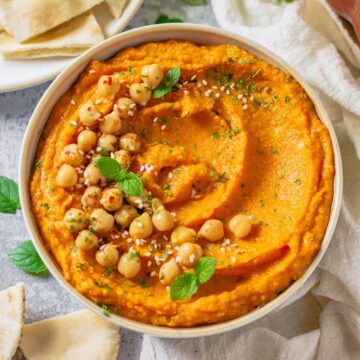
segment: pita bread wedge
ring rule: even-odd
[[[20,43],[6,33],[0,34],[0,51],[5,59],[21,59],[38,58],[52,56],[74,56],[78,55],[92,46],[104,39],[100,26],[98,25],[94,16],[91,12],[87,12],[48,32],[26,42]]]
[[[25,287],[23,283],[19,283],[14,286],[0,292],[0,360],[11,360],[17,349],[20,343],[23,329],[25,313]]]
[[[2,23],[7,32],[18,41],[24,41],[33,38],[50,30],[85,12],[104,0],[70,0],[72,1],[57,0],[0,0],[0,8],[3,14],[2,19]]]
[[[47,360],[51,359],[64,360],[84,359],[89,360],[98,360],[102,359],[111,360],[116,360],[119,349],[121,336],[119,328],[102,318],[87,310],[83,310],[69,315],[61,316],[24,326],[24,332],[20,347],[27,360]]]
[[[119,18],[122,14],[126,4],[127,0],[105,0],[109,7],[113,15],[117,18]]]

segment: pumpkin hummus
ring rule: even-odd
[[[149,43],[121,51],[107,62],[92,61],[76,82],[57,102],[44,129],[38,148],[30,188],[33,211],[46,246],[59,265],[66,279],[81,293],[105,309],[132,319],[161,326],[184,327],[220,322],[240,316],[270,301],[302,275],[318,252],[328,223],[333,194],[334,164],[331,140],[327,129],[320,121],[312,103],[300,85],[288,74],[236,46],[229,45],[198,46],[188,42],[168,41],[160,43]],[[170,295],[170,282],[162,281],[161,266],[172,260],[176,275],[195,272],[190,262],[197,262],[201,256],[216,259],[216,269],[211,278],[182,300],[173,300]],[[144,187],[142,195],[134,198],[126,194],[127,190],[102,176],[93,178],[87,168],[91,162],[95,173],[100,155],[117,160],[132,175],[138,175]],[[182,262],[179,244],[172,241],[172,229],[181,225],[194,230],[194,238],[189,242],[201,252],[189,256],[190,265]],[[124,204],[138,215],[145,214],[136,231],[123,224],[115,211]],[[172,216],[164,226],[146,223],[154,214],[153,198],[163,211]],[[89,227],[90,247],[78,246],[77,236],[91,221],[93,228]],[[85,189],[94,184],[103,195],[99,203],[96,192],[91,201],[84,199]],[[239,214],[250,223],[245,231],[230,225],[231,220]],[[70,144],[80,143],[79,133],[88,130],[89,141],[80,149],[64,148]],[[105,213],[93,213],[95,208],[107,211],[105,228],[99,230],[97,220]],[[135,267],[128,268],[117,260],[125,253],[131,256],[122,262],[136,258]],[[215,230],[208,239],[201,228],[210,218]],[[111,244],[111,262],[104,261],[103,253],[98,254],[107,244]],[[104,200],[105,193],[108,188],[118,189]],[[148,74],[143,67],[151,64],[157,64]],[[73,173],[64,168],[62,176],[58,173],[65,162]],[[124,165],[123,157],[128,156],[128,166]],[[119,141],[124,134],[133,136]],[[113,208],[108,202],[117,201]],[[150,234],[143,231],[151,226]],[[111,113],[108,123],[103,121]],[[111,133],[105,140],[104,133]]]

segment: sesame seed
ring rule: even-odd
[[[231,260],[234,264],[236,262],[236,258],[235,257],[231,257]]]
[[[139,246],[141,242],[140,239],[136,239],[135,242],[136,245]]]
[[[223,246],[220,250],[221,252],[225,252],[225,248]]]
[[[226,90],[226,94],[229,95],[230,95],[231,91],[230,93],[230,90]]]
[[[214,96],[216,97],[214,98],[219,98],[220,97],[220,93],[216,93]]]
[[[120,105],[119,108],[121,110],[126,110],[127,107],[124,105]]]
[[[90,75],[91,74],[95,74],[97,72],[94,70],[89,70]]]
[[[78,123],[74,120],[71,120],[70,123],[71,126],[76,126],[77,124]]]
[[[175,250],[178,251],[179,251],[180,247],[179,246],[175,246]]]
[[[196,79],[196,75],[194,75],[191,77],[191,81],[192,81]]]
[[[180,263],[181,259],[180,256],[176,256],[175,261],[178,263]]]
[[[254,100],[254,96],[251,96],[250,99],[251,102],[255,101]]]
[[[75,105],[76,103],[74,99],[73,99],[70,101],[71,105]]]
[[[243,105],[242,109],[246,110],[247,108],[248,110],[248,106],[247,105]]]
[[[191,254],[189,257],[189,260],[192,264],[195,260],[195,254]]]
[[[150,274],[151,277],[155,277],[156,276],[156,272],[154,271],[153,270]]]
[[[247,103],[247,99],[248,98],[244,97],[243,96],[242,101],[244,104]]]
[[[184,90],[184,94],[187,95],[189,94],[189,91],[188,90]]]
[[[152,262],[150,261],[149,262],[148,260],[147,265],[149,268],[152,264]]]
[[[104,101],[101,99],[97,99],[95,102],[95,104],[100,104]]]
[[[131,243],[132,242],[132,238],[128,238],[127,241],[127,243]]]
[[[153,120],[153,122],[157,122],[159,118],[157,117],[156,116]]]
[[[207,84],[208,86],[208,82],[206,80],[202,80],[202,84],[206,86]]]
[[[170,292],[170,286],[166,286],[166,291],[169,292]]]
[[[161,128],[161,130],[165,130],[166,129],[166,125],[162,125]]]
[[[243,96],[243,94],[238,94],[237,97],[239,99],[241,99]]]
[[[171,179],[173,178],[173,173],[171,172],[168,174],[168,178]]]

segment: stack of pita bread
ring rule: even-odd
[[[0,360],[47,360],[51,359],[62,360],[72,360],[77,359],[96,360],[100,359],[115,360],[118,354],[121,336],[119,328],[102,318],[87,310],[76,312],[68,315],[56,317],[31,324],[24,325],[25,313],[25,287],[23,283],[19,283],[14,286],[0,292]]]
[[[76,56],[104,39],[103,32],[92,11],[94,7],[105,1],[102,0],[0,0],[0,52],[5,59],[24,59],[54,56]],[[105,0],[106,4],[114,17],[119,18],[126,4],[126,0]]]

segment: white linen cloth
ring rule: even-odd
[[[279,309],[265,317],[243,328],[220,335],[188,340],[162,339],[144,335],[141,360],[155,359],[160,360],[208,360],[212,359],[279,360],[306,360],[310,359],[329,360],[360,359],[360,84],[355,79],[360,73],[352,67],[353,75],[334,45],[328,40],[334,35],[339,48],[349,48],[349,44],[336,33],[336,27],[325,27],[327,37],[315,29],[320,27],[306,22],[304,18],[305,2],[300,0],[290,4],[276,5],[274,0],[212,0],[212,6],[219,25],[223,28],[246,36],[272,50],[286,61],[302,75],[316,90],[324,104],[335,127],[341,148],[344,172],[344,188],[342,210],[337,228],[328,250],[320,265],[301,290],[290,299]],[[360,61],[354,56],[349,61],[360,68]],[[353,49],[353,55],[358,51]]]

